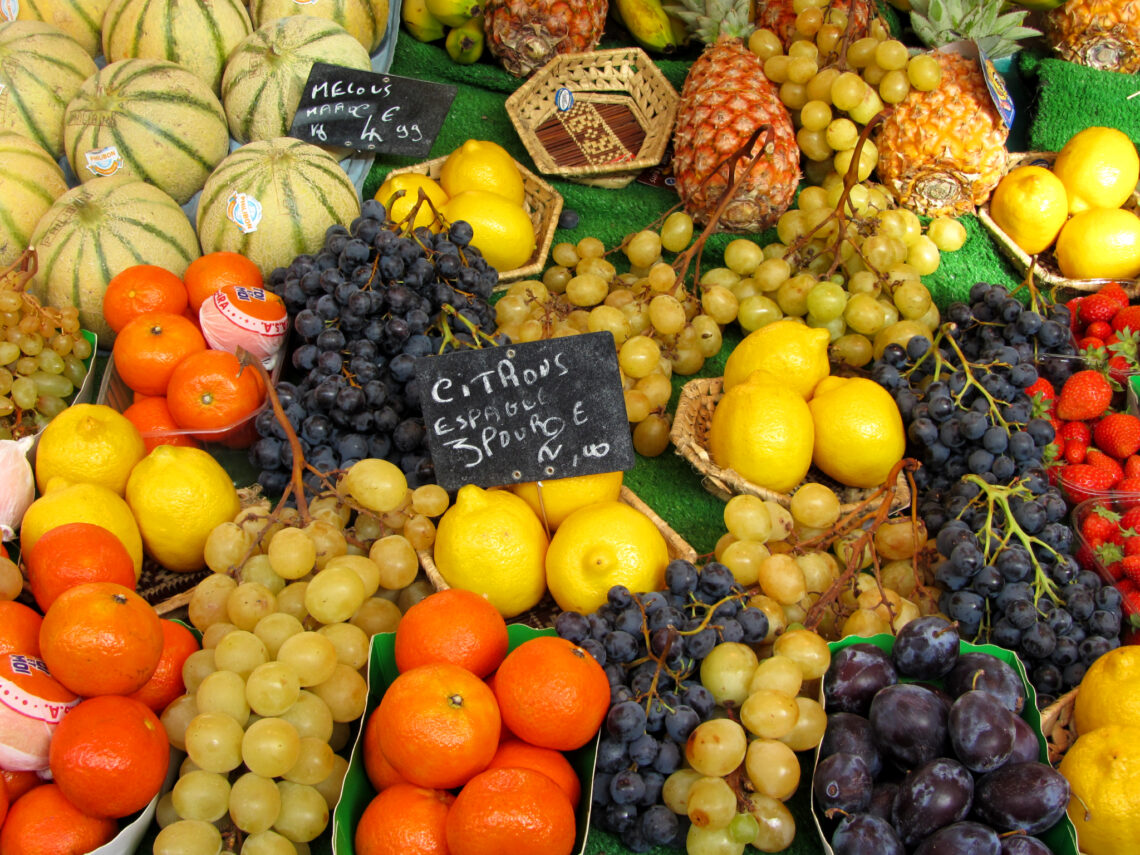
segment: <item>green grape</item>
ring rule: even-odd
[[[591,307],[602,303],[609,291],[609,284],[607,280],[594,273],[582,273],[570,279],[566,285],[565,296],[571,305],[581,307]]]
[[[776,291],[776,300],[782,312],[788,316],[801,317],[807,314],[808,309],[807,302],[807,294],[817,286],[818,281],[815,275],[805,272],[796,275],[785,281]]]
[[[37,357],[37,363],[40,370],[48,374],[55,375],[59,375],[63,372],[65,365],[63,357],[54,350],[50,349],[44,349]]]
[[[708,829],[719,829],[727,827],[736,813],[736,797],[731,787],[723,777],[705,776],[693,782],[688,795],[688,816],[695,826]]]
[[[299,679],[295,671],[285,663],[273,661],[265,663],[253,669],[246,681],[246,698],[252,711],[261,716],[279,716],[286,711],[297,701],[300,691]]]
[[[87,367],[79,357],[73,353],[64,357],[65,366],[63,373],[66,378],[77,388],[81,385],[87,374]]]
[[[758,661],[756,654],[749,646],[737,643],[726,642],[717,645],[703,661],[700,670],[701,682],[712,694],[717,703],[723,705],[727,702],[742,703],[747,696],[747,688]],[[718,774],[712,764],[690,765],[706,774]],[[733,736],[732,730],[714,730],[710,732],[727,740]],[[739,760],[722,774],[726,774],[739,764]],[[743,739],[743,729],[734,722],[730,722],[740,729],[740,735]]]
[[[729,823],[728,831],[731,838],[740,843],[750,843],[760,831],[760,825],[757,819],[750,814],[736,814]]]
[[[338,661],[336,649],[332,641],[314,631],[306,631],[289,636],[281,645],[277,653],[276,660],[292,668],[296,674],[301,687],[307,687],[323,682],[331,677]]]
[[[17,312],[23,307],[23,299],[20,293],[15,290],[9,289],[0,290],[0,312]]]
[[[303,632],[304,628],[300,620],[295,615],[285,612],[279,611],[259,619],[252,633],[265,645],[268,657],[265,661],[276,659],[278,650],[285,641],[293,635]]]
[[[925,285],[919,280],[908,280],[898,285],[894,290],[892,298],[901,316],[907,319],[914,320],[923,316],[929,308],[931,301],[931,296]]]
[[[183,819],[213,822],[224,816],[228,810],[230,793],[230,785],[225,775],[198,769],[182,775],[174,785],[172,792],[173,805],[179,816]]]
[[[223,713],[199,713],[187,725],[185,735],[186,750],[191,760],[201,769],[219,773],[228,772],[238,767],[242,761],[241,754],[241,747],[243,732],[242,726],[230,716]]]
[[[664,249],[671,252],[680,252],[688,246],[692,238],[694,226],[691,216],[683,211],[675,211],[666,218],[661,228],[661,242]]]
[[[635,451],[645,457],[654,457],[660,455],[669,445],[669,433],[671,424],[668,416],[660,413],[653,413],[637,424],[632,433],[632,438]]]
[[[236,826],[248,834],[254,835],[269,830],[279,815],[281,804],[280,792],[273,780],[248,771],[235,781],[230,789],[228,807],[230,816]]]
[[[333,772],[335,764],[335,753],[326,740],[310,737],[300,737],[298,756],[293,765],[283,774],[285,779],[296,783],[314,786],[324,780]]]
[[[710,315],[702,314],[694,317],[690,325],[698,336],[698,349],[702,357],[706,359],[711,358],[720,352],[723,342],[721,327]],[[664,406],[668,401],[668,396],[660,403],[653,406]],[[640,378],[639,383],[656,375],[651,374],[646,378]]]
[[[155,838],[152,849],[153,855],[218,855],[222,849],[222,839],[220,830],[211,823],[200,820],[179,820],[161,829]]]
[[[798,664],[792,659],[786,656],[772,656],[759,662],[752,676],[749,686],[749,694],[764,690],[777,691],[792,697],[798,695],[803,682],[803,674]]]
[[[300,749],[300,739],[294,726],[283,718],[267,717],[255,721],[246,729],[241,745],[242,759],[249,771],[267,778],[273,778],[285,775],[297,761]]]
[[[715,829],[702,828],[694,824],[689,827],[686,835],[685,848],[687,855],[741,855],[745,850],[746,844],[737,842],[732,836],[727,826]]]
[[[882,307],[876,299],[866,294],[851,295],[844,312],[844,318],[850,330],[865,336],[872,336],[884,326],[884,316]]]
[[[295,703],[277,717],[292,723],[300,738],[314,738],[328,742],[332,735],[334,724],[331,711],[326,703],[318,696],[307,690],[301,690]]]
[[[910,91],[910,82],[905,71],[896,69],[887,72],[879,83],[879,94],[882,101],[888,104],[897,104],[904,100]]]
[[[621,347],[618,355],[621,369],[627,376],[637,379],[648,375],[658,364],[661,354],[660,345],[650,337],[643,335],[636,335],[627,340]]]
[[[676,335],[683,329],[686,323],[686,316],[685,309],[677,298],[668,294],[659,294],[652,299],[649,304],[649,311],[650,321],[657,332],[663,335]]]
[[[60,414],[69,406],[66,400],[59,397],[48,395],[41,395],[36,398],[35,407],[36,413],[49,420]]]
[[[338,489],[345,492],[361,505],[376,513],[386,513],[400,506],[407,494],[407,483],[403,472],[394,464],[385,460],[374,458],[366,458],[353,464],[345,474],[338,485]]]
[[[842,286],[832,282],[825,281],[817,284],[809,291],[806,300],[807,309],[816,319],[824,323],[842,316],[845,307],[848,299],[848,293]]]
[[[12,383],[10,391],[10,396],[15,405],[21,409],[26,410],[30,410],[34,408],[37,395],[36,390],[36,385],[34,381],[25,376],[19,376]]]
[[[239,583],[245,583],[250,582],[262,585],[275,595],[285,588],[286,581],[274,571],[267,555],[259,553],[249,557],[242,566],[239,575]]]
[[[0,344],[0,365],[9,365],[20,357],[20,350],[17,344],[7,341],[2,341]]]
[[[216,712],[228,715],[244,727],[249,717],[250,709],[245,692],[245,680],[233,671],[220,670],[207,675],[200,683],[195,694],[197,707],[200,712]]]
[[[418,558],[414,548],[405,536],[398,534],[392,534],[375,541],[369,551],[369,558],[380,569],[379,583],[382,589],[399,590],[404,588],[414,580],[419,570]],[[322,621],[330,624],[335,621]]]
[[[240,855],[301,855],[300,850],[286,837],[273,830],[267,830],[250,835],[243,843]]]
[[[782,801],[795,793],[799,783],[801,772],[798,757],[790,747],[780,741],[760,738],[756,738],[749,742],[744,760],[746,772],[753,786],[757,792]]]
[[[33,357],[38,356],[42,351],[44,347],[44,338],[37,332],[29,332],[24,334],[20,342],[20,349],[25,355]]]
[[[944,252],[960,249],[966,241],[967,237],[966,229],[958,220],[945,216],[941,216],[933,218],[927,227],[927,236],[935,245],[938,249]]]
[[[734,537],[743,540],[767,541],[772,533],[772,519],[767,507],[760,497],[747,494],[738,494],[727,501],[723,513],[723,518],[726,528]]]
[[[781,319],[784,315],[778,304],[770,298],[764,295],[753,295],[741,301],[738,313],[738,320],[742,328],[747,332],[751,332],[767,324]]]
[[[0,417],[9,415],[14,412],[16,408],[10,397],[5,394],[5,395],[0,396]],[[11,438],[9,436],[4,438]]]
[[[928,235],[920,235],[908,246],[906,260],[920,276],[930,275],[936,271],[940,263],[940,249]]]
[[[781,691],[770,689],[759,689],[750,693],[740,708],[740,720],[751,733],[762,738],[780,739],[790,732],[798,720],[799,710],[794,697]]]
[[[260,583],[252,582],[242,582],[232,590],[226,600],[226,614],[231,622],[240,629],[252,630],[261,618],[276,611],[276,599],[274,593]]]
[[[631,265],[643,268],[648,268],[660,258],[663,245],[661,235],[649,229],[644,229],[631,236],[623,246],[623,250]]]
[[[328,826],[329,808],[322,794],[312,787],[287,781],[280,781],[277,785],[281,794],[281,811],[272,829],[294,842],[306,842],[314,839]]]
[[[910,59],[906,67],[907,76],[912,86],[920,91],[930,91],[938,87],[942,77],[941,67],[936,58],[929,54],[918,54]]]
[[[220,639],[213,650],[215,669],[232,671],[245,681],[255,668],[269,661],[270,657],[266,645],[253,631],[237,629],[230,632]]]
[[[794,818],[782,800],[760,793],[750,793],[746,796],[749,812],[758,822],[758,832],[749,843],[758,850],[765,853],[783,852],[790,847],[795,837],[796,829]]]

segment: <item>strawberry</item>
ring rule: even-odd
[[[1098,371],[1087,369],[1073,374],[1065,381],[1057,401],[1056,412],[1060,418],[1068,420],[1081,420],[1097,418],[1107,410],[1111,402],[1113,391],[1108,379]]]
[[[1098,541],[1106,541],[1119,530],[1120,515],[1107,506],[1097,503],[1081,522],[1081,536],[1091,543]]]
[[[1117,506],[1126,510],[1130,510],[1136,508],[1140,508],[1140,477],[1125,478],[1118,482],[1115,486]]]
[[[1100,562],[1104,569],[1114,580],[1121,580],[1127,578],[1124,574],[1122,559],[1110,562]]]
[[[1095,569],[1096,565],[1096,558],[1092,548],[1088,543],[1080,542],[1074,556],[1080,566],[1084,569]]]
[[[1133,454],[1129,456],[1123,463],[1125,475],[1126,478],[1140,478],[1140,455]]]
[[[1112,319],[1111,325],[1114,330],[1120,331],[1127,328],[1140,333],[1140,305],[1137,306],[1127,306],[1121,309]]]
[[[1075,439],[1066,440],[1063,452],[1063,457],[1066,463],[1073,464],[1081,464],[1085,463],[1089,445],[1079,439]]]
[[[1060,436],[1066,440],[1077,440],[1087,445],[1092,442],[1092,429],[1085,423],[1081,421],[1072,421],[1070,422],[1065,422],[1058,432]]]
[[[1086,334],[1078,340],[1078,348],[1082,351],[1090,351],[1103,350],[1104,346],[1104,342],[1101,338]]]
[[[1125,556],[1140,556],[1140,536],[1129,530],[1123,530],[1125,534],[1122,545],[1123,551]]]
[[[1107,296],[1114,300],[1120,308],[1128,307],[1129,303],[1129,296],[1122,286],[1117,282],[1108,282],[1099,289],[1097,293],[1102,296]]]
[[[1113,334],[1113,329],[1107,321],[1095,321],[1087,326],[1084,332],[1084,336],[1091,336],[1100,339],[1106,343],[1109,343],[1109,339]]]
[[[1132,508],[1121,514],[1117,525],[1123,530],[1134,530],[1140,532],[1140,508]]]
[[[1125,555],[1121,562],[1124,575],[1129,579],[1136,583],[1140,583],[1140,555]]]
[[[1085,463],[1095,466],[1109,472],[1112,476],[1112,483],[1109,487],[1113,487],[1123,480],[1123,470],[1119,462],[1113,457],[1108,455],[1096,447],[1090,446],[1086,454]]]
[[[1056,397],[1055,389],[1050,381],[1040,375],[1036,381],[1024,390],[1033,402],[1035,414],[1040,415],[1047,412],[1051,412],[1054,406]]]
[[[1060,483],[1071,502],[1078,503],[1110,489],[1113,477],[1111,473],[1105,470],[1087,463],[1064,465],[1059,475]],[[1136,497],[1140,501],[1140,494]]]
[[[1126,614],[1135,614],[1140,612],[1140,586],[1128,579],[1125,579],[1116,585],[1124,598],[1123,609]]]
[[[1109,455],[1121,460],[1140,451],[1140,419],[1130,413],[1116,412],[1108,415],[1098,422],[1093,432],[1093,436],[1097,447]]]
[[[1096,293],[1089,296],[1082,300],[1078,310],[1078,316],[1081,322],[1087,325],[1097,321],[1110,322],[1120,308],[1119,304],[1109,296]]]

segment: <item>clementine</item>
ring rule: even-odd
[[[186,691],[182,673],[183,664],[190,655],[201,648],[194,634],[181,623],[168,619],[160,619],[163,636],[163,649],[156,668],[146,683],[128,696],[143,703],[156,713],[161,714],[166,707]]]
[[[394,785],[382,791],[366,807],[355,830],[355,855],[448,855],[446,835],[446,818],[455,796],[445,790],[423,788],[404,783]]]
[[[243,432],[239,424],[256,412],[264,402],[266,391],[261,375],[255,367],[242,365],[235,355],[225,351],[206,350],[187,357],[174,369],[167,391],[167,404],[176,423],[182,428],[215,433],[197,434],[201,438],[223,441],[236,438]]]
[[[378,716],[370,715],[366,721],[362,746],[364,767],[367,776],[374,789],[378,792],[396,784],[405,784],[409,783],[395,769],[381,751],[379,743],[380,735],[380,720]]]
[[[57,783],[48,783],[30,790],[12,804],[0,832],[0,855],[54,855],[89,852],[109,842],[117,833],[119,824],[113,819],[90,816],[81,811],[64,796]]]
[[[10,802],[6,781],[0,776],[0,825],[1,827],[8,810]]]
[[[116,371],[130,389],[152,396],[165,394],[171,375],[178,364],[189,355],[207,349],[205,338],[195,325],[180,314],[161,312],[147,312],[129,321],[117,335],[111,351]]]
[[[447,816],[446,833],[450,855],[496,855],[507,852],[524,852],[528,855],[570,855],[575,844],[575,820],[574,811],[563,790],[549,777],[532,769],[520,768],[498,768],[487,770],[472,778],[458,795]]]
[[[564,751],[577,749],[594,737],[608,711],[610,700],[610,686],[604,670],[587,651],[565,639],[554,636],[541,636],[525,641],[509,653],[496,673],[494,689],[504,723],[518,737],[532,744]]]
[[[9,802],[9,805],[14,802],[30,790],[47,782],[34,771],[28,770],[12,770],[0,769],[0,777],[4,782]]]
[[[139,398],[136,393],[136,399],[122,414],[135,425],[142,437],[147,454],[159,445],[171,445],[191,447],[198,447],[199,443],[191,435],[183,433],[171,414],[165,396],[146,396]]]
[[[133,559],[120,539],[107,528],[86,522],[75,522],[58,526],[45,532],[25,554],[25,566],[32,594],[41,610],[46,611],[62,592],[76,585],[88,582],[114,582],[135,591],[136,583]]]
[[[487,766],[499,744],[500,718],[494,694],[477,676],[458,666],[447,663],[436,663],[418,667],[400,674],[390,685],[372,715],[378,719],[380,749],[396,771],[411,783],[424,787],[447,789],[460,786]]]
[[[449,588],[430,595],[409,608],[397,626],[394,642],[395,659],[398,669],[402,672],[423,664],[447,662],[463,667],[480,677],[485,677],[497,668],[507,653],[508,645],[507,625],[500,613],[485,597],[465,589]]]
[[[188,306],[188,296],[186,287],[181,279],[169,270],[155,265],[138,264],[124,269],[110,280],[104,293],[102,306],[104,318],[112,330],[117,333],[133,318],[148,312],[166,312],[174,314],[183,314]]]
[[[41,655],[50,672],[61,684],[83,697],[111,694],[128,694],[141,688],[151,678],[163,652],[163,633],[160,620],[152,607],[139,595],[125,586],[107,582],[82,583],[61,593],[45,613],[39,636]]]
[[[263,286],[263,278],[259,267],[252,261],[238,253],[226,251],[217,251],[204,254],[190,263],[183,275],[189,298],[189,306],[196,314],[203,303],[217,291],[228,285],[243,286],[249,288],[257,288]]]
[[[14,653],[40,657],[39,633],[43,617],[32,608],[16,601],[0,601],[0,654]]]
[[[553,780],[566,794],[573,806],[577,806],[580,795],[580,782],[577,774],[565,755],[557,750],[536,746],[516,738],[511,738],[501,742],[488,768],[514,767],[527,768],[543,773]]]

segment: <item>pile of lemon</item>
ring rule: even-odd
[[[494,142],[470,139],[449,154],[442,165],[438,181],[424,174],[404,172],[389,176],[377,191],[374,198],[385,205],[390,219],[399,224],[407,220],[412,228],[425,226],[437,232],[442,228],[437,213],[449,223],[465,220],[473,229],[471,244],[480,250],[488,263],[501,273],[522,267],[532,256],[536,247],[534,226],[526,209],[524,180],[517,163],[506,150]],[[421,190],[427,202],[421,200]]]
[[[1074,279],[1132,279],[1140,277],[1140,216],[1125,206],[1137,188],[1140,171],[1140,158],[1132,141],[1118,129],[1094,126],[1077,133],[1064,145],[1050,169],[1032,164],[1011,170],[996,187],[990,201],[990,214],[994,222],[1028,255],[1037,255],[1051,247],[1062,276]]]

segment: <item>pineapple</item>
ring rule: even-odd
[[[969,214],[987,200],[1005,172],[1007,160],[1006,142],[1009,131],[993,103],[978,60],[938,50],[933,54],[941,67],[941,83],[931,91],[912,89],[879,126],[873,141],[879,149],[878,176],[900,205],[927,216]],[[998,5],[989,0],[912,0],[912,27],[927,45],[938,46],[965,38],[974,38],[983,52],[992,59],[1007,56],[1017,50],[1016,40],[1039,32],[1020,26],[1026,11],[998,16]],[[923,17],[928,8],[937,13],[930,18]]]
[[[758,0],[756,5],[755,22],[758,28],[771,30],[778,36],[786,51],[788,47],[797,37],[795,22],[797,15],[794,6],[793,0]],[[847,14],[851,24],[851,41],[867,36],[870,32],[871,21],[880,18],[874,0],[817,0],[815,5],[824,10],[829,9]]]
[[[722,162],[744,147],[750,136],[763,124],[770,127],[766,149],[745,178],[738,183],[732,198],[719,218],[717,229],[732,232],[759,232],[773,224],[792,202],[800,179],[799,152],[790,115],[778,97],[778,89],[765,77],[761,60],[747,48],[744,40],[754,28],[749,19],[749,0],[683,0],[684,6],[672,6],[667,10],[681,18],[707,46],[688,71],[682,88],[673,137],[674,152],[672,164],[677,190],[686,210],[698,224],[708,224],[729,186],[729,164]],[[739,179],[749,158],[759,150],[756,146],[736,162],[735,176]]]
[[[604,30],[608,8],[608,0],[487,0],[483,12],[486,44],[508,72],[517,77],[528,77],[558,54],[592,51],[597,46]]]
[[[1048,13],[1045,20],[1046,36],[1056,52],[1064,60],[1097,68],[1126,73],[1140,73],[1140,0],[1070,0]]]

